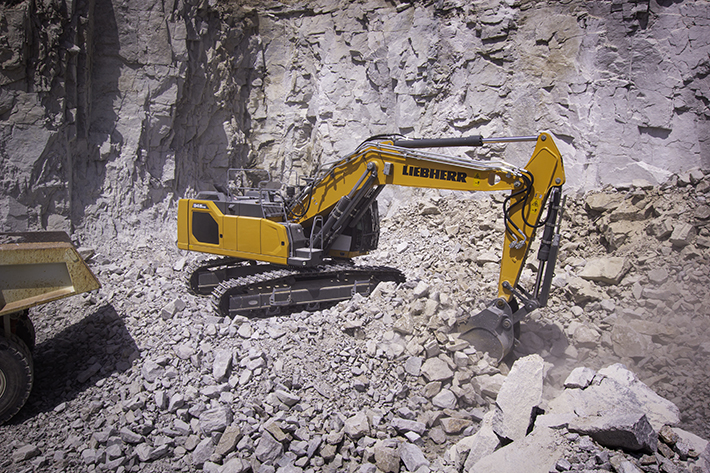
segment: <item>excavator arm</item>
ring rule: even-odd
[[[514,327],[529,313],[547,303],[559,241],[559,232],[555,233],[557,222],[561,215],[561,188],[566,179],[561,155],[550,135],[544,133],[536,137],[485,139],[479,136],[464,138],[433,140],[386,140],[365,143],[354,153],[329,167],[296,198],[289,211],[302,226],[313,228],[314,222],[321,218],[323,223],[314,234],[326,249],[337,239],[341,231],[356,222],[363,210],[369,208],[385,185],[443,189],[461,191],[511,191],[503,205],[505,230],[498,285],[498,297],[486,309],[464,321],[459,328],[464,332],[463,336],[478,348],[500,359],[511,350],[514,340]],[[420,149],[459,146],[482,146],[487,142],[535,141],[536,145],[531,158],[522,169],[503,162],[475,161],[420,151]],[[537,228],[543,226],[544,232],[538,258],[540,262],[536,286],[527,292],[518,283]],[[543,220],[545,207],[549,210]]]
[[[559,206],[559,196],[565,177],[561,155],[548,133],[535,137],[512,138],[505,141],[537,141],[532,157],[523,169],[503,162],[476,161],[417,151],[418,148],[431,147],[470,146],[505,140],[476,137],[452,140],[410,140],[366,142],[354,153],[329,167],[295,199],[289,211],[297,222],[308,228],[318,216],[324,219],[324,224],[316,236],[323,239],[324,247],[338,237],[338,232],[357,218],[359,212],[370,205],[383,186],[387,185],[467,191],[511,191],[504,204],[505,230],[498,296],[508,298],[513,294],[512,290],[517,284],[536,230],[551,192],[557,189],[553,194],[552,205]]]

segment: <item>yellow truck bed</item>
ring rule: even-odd
[[[62,232],[32,232],[28,233],[0,233],[0,316],[22,310],[65,297],[97,289],[101,285],[74,247],[66,233]]]

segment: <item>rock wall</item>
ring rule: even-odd
[[[176,199],[224,180],[228,167],[257,166],[268,168],[276,178],[292,183],[319,164],[347,153],[368,136],[379,133],[401,133],[416,137],[530,135],[547,129],[555,133],[565,158],[570,187],[579,190],[626,184],[637,178],[660,184],[673,174],[695,168],[710,169],[709,118],[710,84],[710,5],[707,1],[635,0],[540,2],[513,0],[410,2],[365,1],[241,2],[182,0],[170,3],[153,0],[14,0],[0,5],[0,230],[80,229],[93,238],[129,239],[140,229],[169,222]],[[530,150],[518,144],[466,153],[484,159],[501,151],[507,160],[523,165]]]

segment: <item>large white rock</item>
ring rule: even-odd
[[[493,430],[493,420],[495,415],[495,411],[489,411],[482,420],[478,431],[472,436],[466,437],[457,443],[455,447],[459,452],[468,450],[464,467],[465,472],[471,471],[475,464],[495,451],[500,444],[500,439]]]
[[[534,354],[515,361],[496,398],[495,414],[492,425],[494,431],[501,437],[515,441],[524,438],[531,423],[533,410],[542,402],[542,395],[544,371],[544,361],[541,356]]]
[[[536,429],[529,435],[518,441],[511,443],[484,457],[469,468],[464,470],[468,473],[517,473],[521,472],[532,473],[547,473],[554,470],[555,465],[565,452],[563,437],[559,430],[542,427]]]
[[[587,387],[592,381],[595,374],[594,370],[586,367],[576,367],[568,376],[564,382],[564,387],[569,388],[579,388],[583,389]]]
[[[447,389],[443,389],[436,395],[432,399],[432,404],[437,407],[444,409],[455,409],[457,404],[457,399],[453,392]]]
[[[363,412],[358,412],[353,416],[347,419],[344,424],[344,432],[349,436],[354,439],[358,439],[365,435],[369,434],[370,428],[369,421],[367,415]]]
[[[593,416],[602,414],[603,412],[617,409],[629,411],[640,411],[644,413],[652,427],[656,432],[665,424],[674,426],[680,423],[680,412],[676,405],[658,395],[621,364],[615,364],[597,371],[597,379],[589,386],[584,389],[565,389],[559,396],[548,403],[547,414],[558,414],[573,413],[579,416]]]
[[[598,444],[613,448],[620,448],[633,451],[643,451],[650,454],[656,453],[658,436],[647,420],[646,415],[639,410],[632,411],[618,409],[604,412],[600,415],[578,417],[568,423],[569,431],[591,436]]]
[[[625,257],[604,257],[602,258],[595,258],[589,260],[579,275],[583,279],[611,284],[615,285],[620,283],[629,268],[629,264]]]
[[[433,358],[428,358],[423,364],[421,368],[421,374],[425,377],[427,381],[443,381],[453,377],[453,372],[445,361],[437,357]]]

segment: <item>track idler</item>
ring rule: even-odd
[[[512,350],[515,339],[513,312],[507,301],[500,297],[478,314],[471,316],[468,320],[457,325],[457,330],[461,333],[460,338],[470,343],[477,351],[482,353],[487,352],[491,358],[495,359],[499,362]]]

